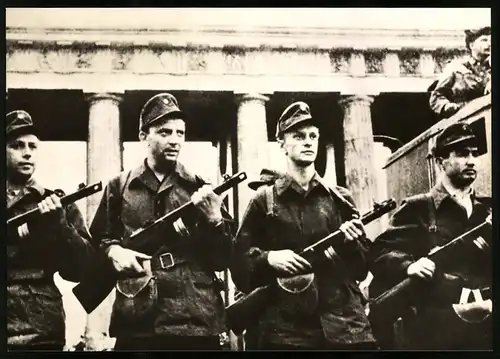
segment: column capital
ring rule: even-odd
[[[373,103],[374,100],[376,95],[368,95],[362,94],[364,95],[352,94],[346,94],[341,96],[343,97],[339,100],[339,104],[343,107],[347,106],[353,103],[361,103],[365,104],[369,106]]]
[[[256,102],[260,102],[263,104],[268,101],[269,101],[269,97],[261,93],[255,93],[257,92],[253,93],[235,93],[235,98],[237,102],[238,103],[242,103],[255,101]]]
[[[85,98],[85,100],[92,104],[99,101],[106,100],[110,100],[114,102],[118,105],[123,99],[123,94],[117,93],[113,93],[103,92],[95,93],[91,92],[93,93],[86,93],[84,94]]]

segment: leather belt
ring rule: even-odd
[[[166,252],[159,255],[154,255],[151,259],[151,266],[152,270],[168,270],[180,264],[187,262],[186,259],[175,254],[170,252]]]

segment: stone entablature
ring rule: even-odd
[[[85,87],[86,80],[74,75],[85,75],[90,86],[95,75],[106,76],[100,79],[114,84],[110,91],[123,91],[129,89],[151,89],[168,79],[172,89],[245,91],[249,89],[261,91],[324,91],[350,93],[377,93],[386,91],[403,92],[422,92],[447,62],[466,53],[461,32],[449,31],[423,32],[403,30],[284,29],[280,28],[253,29],[253,31],[234,31],[229,29],[167,30],[162,31],[130,30],[63,30],[7,28],[7,51],[6,62],[8,87],[73,88],[91,91],[96,89]],[[51,81],[40,81],[50,75]],[[220,82],[222,74],[226,78]]]

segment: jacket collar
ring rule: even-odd
[[[303,190],[288,173],[284,175],[275,181],[275,185],[277,193],[277,195],[282,195],[287,189],[291,188],[295,190],[296,192],[301,193]],[[321,185],[324,189],[328,191],[328,187],[325,183],[323,179],[316,171],[311,180],[312,188],[316,187],[317,185]]]
[[[9,205],[9,209],[11,207],[20,200],[28,194],[30,193],[34,193],[41,198],[43,198],[46,193],[47,190],[42,186],[32,177],[26,182],[26,184],[25,185],[19,194]],[[6,190],[9,190],[8,186]]]
[[[187,170],[184,165],[179,162],[176,162],[174,169],[169,175],[165,177],[161,183],[159,181],[154,173],[147,164],[146,160],[145,158],[141,165],[133,169],[130,176],[130,185],[132,185],[140,182],[150,189],[155,192],[160,192],[174,185],[180,179],[193,184],[197,183],[197,178]]]
[[[469,58],[468,63],[472,68],[477,67],[479,67],[490,68],[489,61],[488,63],[487,58],[482,62],[474,58],[473,56],[469,55]]]
[[[438,184],[431,189],[430,193],[434,201],[436,208],[437,209],[448,196],[452,200],[452,196],[444,186],[441,180]],[[471,195],[471,199],[474,206],[477,203],[482,203],[486,197],[479,194],[472,190]]]
[[[25,184],[22,190],[24,193],[31,192],[35,192],[42,196],[46,193],[46,189],[39,184],[34,178],[35,177],[31,177]],[[7,185],[7,190],[9,190],[8,186],[8,182]]]

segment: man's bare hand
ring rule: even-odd
[[[208,185],[204,185],[190,197],[194,205],[205,215],[209,222],[214,223],[219,223],[222,219],[221,209],[222,203],[222,198],[213,192],[212,186]]]
[[[430,280],[434,276],[435,268],[435,263],[429,259],[424,257],[413,263],[407,268],[407,272],[408,276],[413,277],[417,277],[423,279]]]
[[[140,274],[145,273],[145,269],[139,263],[138,259],[146,260],[151,258],[151,256],[135,251],[130,249],[124,248],[118,245],[113,245],[109,247],[107,254],[110,259],[111,259],[113,266],[117,272],[122,273],[129,273]]]
[[[305,259],[291,250],[287,249],[287,250],[270,251],[267,258],[269,265],[279,272],[293,275],[305,272],[312,268],[311,264]]]
[[[38,204],[38,208],[41,214],[44,215],[54,216],[56,220],[61,220],[64,215],[63,207],[61,203],[60,198],[57,194],[54,193],[43,200]]]
[[[346,241],[350,241],[361,238],[365,235],[365,231],[364,226],[361,221],[362,220],[356,219],[355,219],[343,223],[340,227],[340,231],[342,231],[345,237]]]

